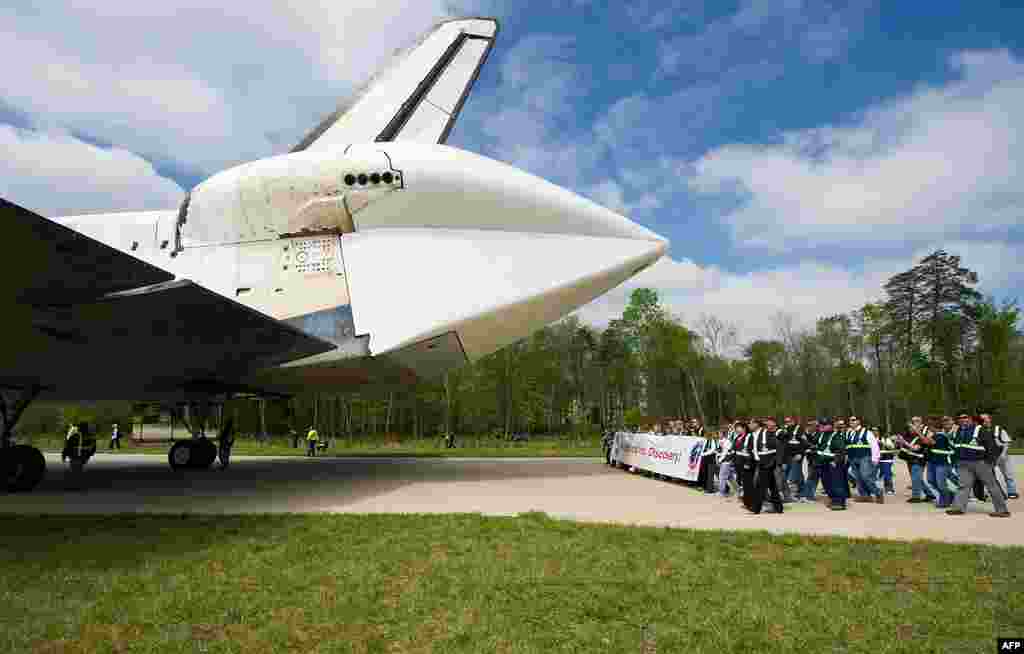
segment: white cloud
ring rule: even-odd
[[[173,209],[181,202],[183,191],[175,182],[159,175],[148,161],[124,149],[103,149],[76,139],[66,133],[22,130],[0,125],[0,150],[5,154],[0,160],[0,196],[49,217],[81,213],[124,210]]]
[[[780,143],[765,146],[729,145],[714,149],[698,161],[691,186],[696,192],[742,198],[741,206],[724,216],[740,246],[782,251],[832,244],[852,246],[903,239],[916,245],[966,234],[982,234],[1019,224],[1024,204],[1024,65],[1006,52],[965,53],[952,59],[963,78],[939,88],[924,87],[907,97],[872,108],[848,126],[834,126],[784,134]]]
[[[908,269],[937,248],[961,256],[961,263],[980,275],[979,291],[999,297],[1016,291],[1024,277],[1024,258],[1020,247],[1010,243],[947,241],[938,242],[899,257],[876,258],[863,266],[847,266],[808,259],[745,273],[730,272],[715,266],[701,266],[689,260],[663,259],[624,284],[579,310],[577,314],[583,320],[602,327],[621,315],[633,290],[645,287],[656,289],[664,307],[693,328],[702,314],[708,314],[738,325],[740,341],[747,342],[761,338],[776,338],[774,319],[779,311],[793,316],[795,328],[813,329],[817,318],[854,311],[866,303],[885,300],[884,284],[892,276]]]
[[[286,151],[390,55],[456,7],[443,0],[284,4],[263,0],[214,6],[189,0],[156,3],[76,0],[27,12],[0,9],[0,23],[9,26],[0,45],[0,59],[19,64],[6,66],[0,104],[30,116],[36,125],[62,127],[96,140],[132,150],[150,159],[196,175],[209,174],[234,163]],[[472,12],[479,2],[458,1],[458,10]]]
[[[737,324],[741,341],[775,337],[773,319],[779,311],[794,315],[796,327],[812,328],[818,317],[847,312],[883,296],[882,286],[887,278],[903,269],[897,261],[876,262],[867,273],[835,265],[809,261],[746,273],[727,272],[716,266],[704,267],[689,260],[674,260],[666,258],[609,293],[579,310],[580,319],[599,325],[620,317],[631,292],[637,288],[648,287],[657,290],[664,306],[692,327],[703,313]]]

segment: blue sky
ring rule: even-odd
[[[692,324],[705,312],[737,323],[745,339],[771,335],[783,313],[800,325],[881,297],[881,283],[933,248],[946,247],[981,274],[983,292],[1016,298],[1024,276],[1020,260],[1024,212],[1024,9],[990,3],[832,3],[779,0],[760,2],[505,2],[497,0],[338,3],[342,8],[260,2],[213,10],[194,0],[172,0],[155,6],[117,1],[73,2],[41,9],[28,2],[0,11],[7,38],[5,61],[19,61],[0,93],[0,139],[9,155],[0,165],[0,195],[50,214],[174,206],[185,189],[227,165],[284,151],[397,48],[446,14],[498,15],[500,38],[449,143],[513,163],[621,211],[672,240],[671,257],[579,312],[598,325],[620,313],[629,290],[643,284],[657,288],[671,309]]]

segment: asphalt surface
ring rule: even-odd
[[[474,512],[490,515],[513,515],[528,511],[543,511],[555,517],[581,521],[713,529],[766,529],[770,531],[908,540],[917,539],[1024,546],[1024,501],[1010,500],[1011,518],[990,518],[991,504],[970,502],[967,515],[952,517],[928,504],[908,504],[906,467],[897,465],[896,496],[887,496],[885,505],[850,503],[847,512],[830,512],[823,503],[786,505],[785,514],[749,515],[735,500],[707,496],[687,486],[607,467],[597,458],[480,459],[456,458],[234,457],[228,470],[171,472],[165,456],[99,453],[75,481],[56,455],[47,454],[48,476],[33,493],[0,495],[0,513],[241,513],[296,512],[413,513]],[[1024,473],[1024,457],[1016,456],[1017,475]]]

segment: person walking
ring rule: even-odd
[[[699,473],[699,482],[703,481],[702,488],[706,494],[715,494],[715,478],[718,468],[717,460],[718,448],[718,438],[713,434],[708,433],[704,440],[704,448],[701,454],[701,469]],[[700,479],[700,475],[703,475],[703,479]]]
[[[807,446],[804,457],[807,462],[807,475],[800,491],[799,501],[812,504],[815,500],[818,483],[823,480],[823,473],[821,461],[817,456],[817,451],[824,432],[818,421],[814,419],[809,419],[806,424]]]
[[[754,467],[752,443],[753,443],[753,434],[749,428],[755,425],[755,421],[751,421],[748,426],[737,430],[737,436],[734,446],[734,462],[742,488],[741,502],[748,511],[753,511],[753,503]]]
[[[719,495],[723,498],[728,498],[730,495],[730,490],[729,483],[735,478],[734,455],[733,449],[737,434],[741,428],[745,433],[745,427],[738,424],[730,426],[724,431],[724,435],[719,442],[719,449],[717,455],[717,460],[719,467]]]
[[[908,433],[904,435],[899,435],[896,440],[899,448],[899,457],[907,463],[911,481],[911,497],[906,501],[910,503],[918,503],[934,499],[930,497],[923,499],[921,495],[925,493],[923,486],[923,477],[925,466],[925,456],[918,427],[913,420],[908,426]]]
[[[1006,430],[1000,426],[993,424],[993,416],[989,411],[980,415],[983,425],[992,429],[997,444],[1000,448],[1000,453],[996,461],[996,467],[1002,474],[1005,483],[1005,487],[1009,499],[1018,499],[1019,495],[1012,461],[1009,454],[1009,449],[1012,439]]]
[[[953,443],[957,451],[958,459],[958,470],[961,481],[961,488],[947,514],[952,515],[963,515],[975,480],[980,480],[988,491],[996,510],[988,515],[995,517],[1010,517],[1005,497],[996,480],[994,469],[1000,450],[995,440],[993,428],[975,424],[972,418],[962,411],[958,418],[961,423]]]
[[[317,457],[317,444],[319,439],[317,430],[311,425],[307,434],[307,456],[312,457]]]
[[[785,469],[784,480],[785,486],[784,501],[792,501],[791,483],[799,497],[805,478],[803,467],[804,455],[808,447],[807,435],[803,425],[798,418],[790,416],[784,419],[785,445]]]
[[[110,450],[120,449],[120,435],[118,423],[114,423],[112,427],[112,431],[110,445]]]
[[[68,427],[65,440],[65,445],[62,451],[62,463],[64,463],[68,457],[72,441],[75,439],[74,442],[77,443],[76,437],[79,436],[79,429],[77,424],[71,423]]]
[[[881,438],[879,442],[880,447],[878,472],[877,479],[884,484],[884,490],[887,495],[895,495],[893,471],[894,460],[897,450],[895,441],[891,435],[886,435]]]
[[[770,493],[770,498],[776,513],[783,514],[783,502],[777,483],[780,459],[779,442],[777,427],[777,421],[773,418],[767,418],[764,422],[764,428],[760,430],[753,443],[753,452],[758,478],[756,482],[752,499],[752,510],[756,515],[761,513],[766,493]]]
[[[857,502],[875,502],[880,504],[884,503],[884,496],[875,483],[876,470],[880,456],[880,450],[876,436],[862,424],[858,416],[850,416],[849,421],[850,428],[847,438],[847,455],[851,471],[856,482],[858,493]]]
[[[930,435],[931,446],[925,452],[926,478],[929,486],[936,494],[935,506],[940,509],[949,508],[954,500],[954,494],[948,489],[948,477],[952,465],[953,449],[950,434],[946,433],[944,425],[953,423],[950,419],[948,424],[944,418],[939,424],[935,425]]]
[[[826,418],[819,422],[825,430],[816,454],[822,462],[822,472],[825,488],[830,500],[829,506],[830,510],[846,510],[849,491],[847,483],[848,473],[848,465],[846,459],[846,436],[844,431],[834,431],[832,420]]]

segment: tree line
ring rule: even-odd
[[[980,278],[955,255],[939,249],[885,283],[883,300],[852,308],[848,313],[820,317],[812,328],[798,327],[794,316],[780,310],[773,319],[773,336],[740,344],[739,326],[705,314],[688,323],[665,308],[655,289],[634,290],[621,316],[602,329],[569,317],[474,363],[449,372],[443,379],[409,386],[372,386],[341,394],[306,394],[285,402],[237,401],[228,406],[242,434],[281,433],[315,424],[337,438],[434,437],[449,431],[507,437],[519,433],[575,435],[667,416],[694,416],[710,424],[736,416],[857,414],[888,431],[900,428],[913,415],[947,415],[964,408],[994,410],[1007,430],[1024,427],[1024,343],[1016,302],[997,303],[974,289]],[[48,430],[65,419],[94,409],[75,407],[39,408],[22,420]],[[122,407],[92,418],[101,422],[114,420]]]

